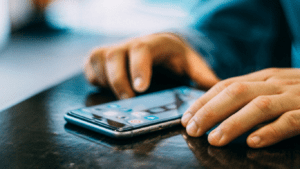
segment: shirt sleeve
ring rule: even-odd
[[[279,1],[275,0],[201,0],[195,8],[194,19],[193,23],[187,28],[175,32],[183,38],[206,60],[208,64],[215,72],[219,78],[223,79],[248,73],[269,67],[285,67],[290,66],[290,42],[287,27]]]

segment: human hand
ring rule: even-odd
[[[219,82],[193,104],[184,114],[182,118],[182,124],[186,129],[189,135],[195,137],[201,136],[212,127],[222,121],[222,123],[208,135],[208,140],[211,145],[218,146],[224,146],[242,134],[256,126],[265,122],[270,122],[270,123],[260,128],[249,135],[247,139],[247,145],[255,149],[272,145],[283,140],[300,134],[300,69],[280,69],[272,68],[256,72],[246,75],[232,78]]]
[[[123,99],[135,96],[135,92],[144,92],[149,87],[152,74],[152,67],[155,65],[160,65],[166,67],[179,76],[186,75],[188,76],[200,86],[204,88],[209,88],[219,81],[217,77],[196,52],[186,43],[174,34],[168,33],[162,33],[158,34],[154,34],[130,40],[128,42],[114,46],[104,47],[95,50],[88,59],[85,65],[85,74],[90,83],[102,87],[111,88],[117,97]]]

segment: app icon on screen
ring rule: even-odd
[[[153,121],[151,120],[155,120],[159,119],[159,117],[151,115],[149,116],[144,117],[145,119],[149,120]]]
[[[149,115],[148,114],[147,112],[134,112],[130,114],[136,116],[137,116],[137,117]]]
[[[142,121],[138,119],[132,119],[134,120],[129,120],[128,122],[133,124],[137,124],[142,123]]]

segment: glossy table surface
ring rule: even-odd
[[[260,168],[291,168],[296,169],[300,168],[300,137],[295,137],[270,147],[262,149],[249,149],[245,143],[245,135],[239,138],[227,146],[223,147],[211,147],[207,141],[207,136],[196,138],[189,137],[181,126],[126,140],[115,140],[70,124],[66,123],[63,117],[66,112],[70,110],[86,106],[90,106],[111,101],[116,100],[113,94],[107,90],[99,89],[89,85],[82,74],[78,75],[56,86],[34,96],[0,113],[0,168],[165,168],[251,168],[255,169]],[[164,79],[167,82],[159,84],[154,81],[149,92],[171,87],[182,84]]]

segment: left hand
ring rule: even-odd
[[[272,68],[241,76],[232,78],[219,82],[193,104],[184,114],[181,120],[182,124],[186,128],[188,135],[195,137],[201,136],[218,123],[223,122],[208,135],[208,140],[211,145],[218,146],[223,146],[234,140],[234,139],[258,125],[273,120],[273,121],[250,134],[247,139],[248,146],[255,148],[259,148],[269,146],[281,141],[300,134],[300,69],[284,68],[286,69]]]

